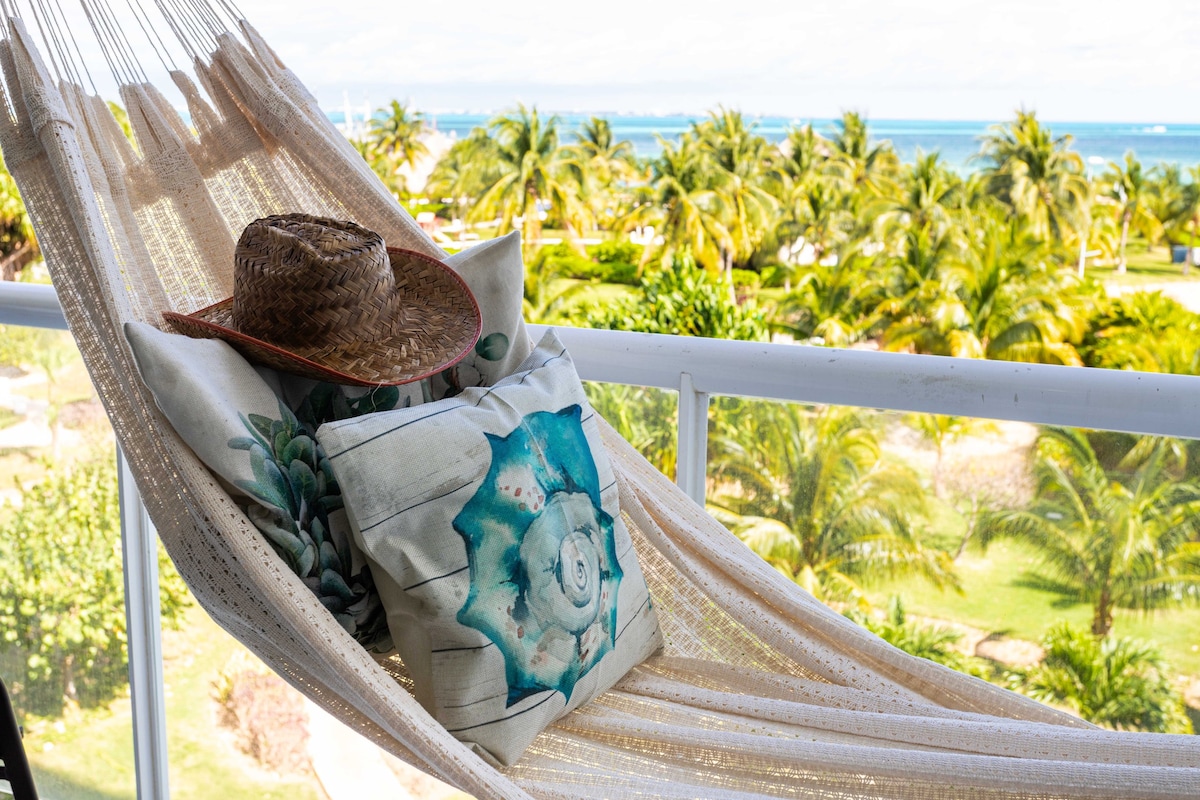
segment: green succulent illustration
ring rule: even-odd
[[[364,565],[357,574],[351,575],[352,559],[345,525],[330,525],[330,515],[344,507],[341,494],[329,461],[311,431],[283,402],[279,403],[279,420],[256,414],[241,417],[249,436],[230,438],[228,447],[248,451],[254,480],[237,480],[236,485],[262,504],[248,508],[248,517],[278,553],[355,639],[370,651],[383,653],[392,650],[392,642],[386,623],[386,618],[368,566]]]
[[[485,370],[489,369],[482,362],[499,362],[506,356],[510,348],[509,338],[503,332],[495,332],[480,338],[476,343],[473,354],[457,364],[442,371],[439,376],[445,383],[447,387],[443,397],[457,396],[467,387],[482,386],[489,382]]]
[[[296,407],[295,414],[298,420],[312,432],[327,422],[341,420],[375,412],[391,410],[400,406],[400,391],[398,386],[386,386],[376,387],[357,396],[349,396],[343,386],[322,382],[315,385]],[[427,392],[427,381],[422,384],[423,392]],[[406,408],[409,404],[407,396],[404,404]]]

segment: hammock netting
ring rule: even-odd
[[[0,50],[5,111],[0,117],[0,148],[24,196],[68,320],[162,542],[199,602],[216,621],[297,688],[374,744],[479,798],[1039,798],[1200,798],[1200,741],[1193,737],[1106,731],[997,687],[898,651],[816,601],[754,555],[608,428],[605,442],[619,479],[621,503],[660,615],[666,648],[605,694],[546,729],[516,765],[497,770],[452,737],[411,697],[403,663],[377,660],[356,644],[277,555],[167,423],[139,378],[120,326],[130,319],[160,325],[162,310],[190,313],[231,294],[234,238],[252,218],[293,211],[351,219],[381,233],[388,244],[442,256],[260,36],[226,0],[156,0],[155,17],[132,0],[133,26],[99,0],[81,0],[88,23],[71,30],[57,0],[36,0],[30,10],[4,2],[7,24]],[[91,82],[87,67],[114,75],[137,143],[133,147]],[[187,105],[187,121],[146,78],[138,57],[154,53]],[[107,63],[85,65],[75,35],[94,36]],[[187,72],[170,61],[182,50]]]

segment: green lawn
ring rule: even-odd
[[[1189,276],[1182,276],[1182,264],[1171,264],[1169,247],[1160,245],[1150,249],[1144,239],[1137,238],[1130,241],[1127,246],[1127,272],[1123,275],[1117,274],[1115,265],[1097,265],[1090,261],[1086,268],[1088,273],[1104,283],[1113,283],[1124,286],[1133,286],[1181,281],[1200,281],[1200,269],[1193,268]]]
[[[994,633],[1032,641],[1037,641],[1054,622],[1064,619],[1077,626],[1090,626],[1091,612],[1089,605],[1065,602],[1060,596],[1036,586],[1032,579],[1037,561],[1037,553],[1021,543],[1002,541],[992,545],[985,553],[970,547],[957,562],[963,594],[939,590],[918,579],[888,580],[879,582],[870,588],[872,604],[885,609],[889,595],[900,594],[904,599],[906,609],[913,614],[962,623]],[[1175,670],[1183,675],[1200,676],[1200,609],[1194,607],[1161,611],[1149,616],[1127,611],[1117,611],[1113,635],[1132,636],[1157,642]]]
[[[187,612],[182,631],[164,631],[164,678],[167,709],[169,775],[172,798],[179,800],[210,800],[214,798],[258,798],[262,800],[320,800],[325,797],[311,776],[281,778],[261,769],[233,746],[230,734],[216,724],[216,705],[211,698],[213,682],[237,644],[214,624],[200,608],[194,607]],[[135,796],[131,720],[128,699],[118,700],[106,709],[67,718],[59,731],[53,723],[33,725],[25,741],[41,796],[60,800],[132,800]]]

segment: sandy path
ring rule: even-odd
[[[1109,295],[1118,295],[1139,292],[1151,292],[1160,291],[1168,297],[1174,299],[1193,312],[1200,313],[1200,280],[1189,279],[1160,283],[1155,283],[1133,286],[1108,283],[1105,288]]]

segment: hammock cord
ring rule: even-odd
[[[58,10],[58,16],[62,23],[58,28],[59,37],[65,31],[67,40],[74,51],[74,56],[70,59],[73,65],[77,56],[79,65],[87,79],[88,83],[92,90],[93,94],[99,94],[91,74],[87,66],[87,60],[83,58],[78,42],[70,25],[67,24],[65,11],[62,7],[60,0],[53,0],[54,4]]]
[[[171,26],[176,37],[184,48],[193,62],[201,62],[205,60],[205,55],[212,51],[213,43],[206,42],[204,32],[187,12],[173,0],[154,0],[162,15]]]
[[[216,0],[218,2],[226,13],[235,23],[239,20],[247,19],[246,17],[234,3],[232,0]]]
[[[32,7],[33,15],[39,31],[44,41],[48,44],[47,53],[51,66],[56,78],[61,82],[64,75],[64,70],[60,65],[62,55],[57,40],[45,32],[48,25],[48,15],[44,12],[39,14],[36,7]],[[30,0],[40,5],[42,0]]]
[[[125,39],[123,31],[113,18],[111,8],[101,0],[80,0],[99,43],[106,53],[110,55],[110,63],[115,61],[121,64],[123,68],[122,79],[123,83],[133,84],[146,82],[146,75],[140,63]]]
[[[174,0],[176,12],[182,15],[190,24],[196,38],[196,43],[199,48],[210,51],[216,48],[217,42],[210,20],[205,19],[205,15],[202,10],[189,0]]]
[[[220,19],[216,9],[209,3],[198,0],[187,0],[193,8],[199,22],[206,25],[214,45],[219,39],[221,34],[227,33],[228,29],[224,22]]]
[[[177,71],[177,67],[165,43],[160,36],[156,27],[148,23],[150,22],[148,14],[140,0],[127,0],[127,4],[163,67],[169,72]]]

